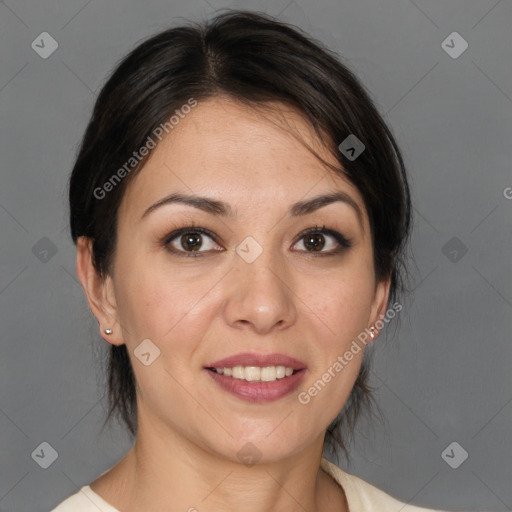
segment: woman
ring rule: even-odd
[[[71,233],[77,247],[77,272],[104,339],[111,344],[109,375],[110,417],[118,413],[136,439],[132,448],[118,464],[59,505],[54,511],[250,511],[425,511],[401,502],[322,458],[325,441],[343,449],[360,411],[369,405],[367,346],[377,338],[384,325],[398,311],[404,250],[409,232],[411,206],[404,164],[392,135],[357,79],[328,51],[293,28],[265,16],[247,12],[229,12],[205,24],[174,28],[145,41],[123,60],[100,93],[70,180]]]

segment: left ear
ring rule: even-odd
[[[375,323],[385,317],[389,296],[391,281],[390,275],[389,277],[379,281],[376,284],[369,322],[370,322],[369,327],[375,327],[375,340],[379,334],[379,329],[375,325]]]

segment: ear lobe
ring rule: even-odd
[[[120,327],[118,321],[117,308],[115,298],[113,282],[111,276],[100,276],[93,264],[92,251],[93,240],[83,236],[78,238],[77,243],[77,256],[76,263],[77,275],[85,293],[90,308],[93,314],[99,323],[100,335],[108,342],[112,344],[119,345],[124,343]],[[106,334],[105,329],[110,329],[112,334]]]
[[[372,305],[372,309],[370,319],[370,326],[375,326],[375,333],[375,337],[372,339],[376,339],[379,335],[379,328],[374,325],[378,321],[385,317],[389,297],[391,281],[391,276],[385,279],[378,282],[375,289],[374,300]]]

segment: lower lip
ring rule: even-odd
[[[218,385],[223,389],[239,398],[250,402],[263,403],[277,400],[293,392],[304,378],[306,371],[305,369],[298,371],[290,376],[270,382],[254,381],[250,382],[242,379],[238,379],[206,369],[205,370]]]

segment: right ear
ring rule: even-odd
[[[124,344],[122,333],[118,319],[117,308],[115,297],[113,281],[110,275],[100,276],[93,264],[92,249],[93,240],[89,238],[82,236],[77,239],[77,255],[76,266],[78,278],[83,288],[92,312],[99,324],[100,335],[108,342],[114,345],[120,345]],[[104,329],[112,329],[112,334],[106,334]]]

